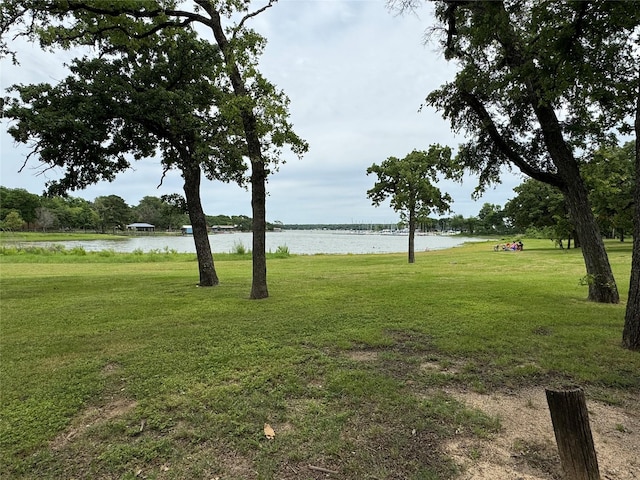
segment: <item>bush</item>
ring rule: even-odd
[[[285,258],[290,256],[290,251],[287,245],[281,245],[277,247],[275,254],[276,257],[281,258]]]
[[[552,227],[544,227],[540,228],[534,227],[530,227],[525,230],[525,235],[527,238],[540,239],[551,239],[555,237],[554,231]]]
[[[234,241],[234,242],[231,253],[234,253],[238,255],[244,255],[248,253],[250,253],[249,252],[242,242],[238,242]]]

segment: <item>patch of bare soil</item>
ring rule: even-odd
[[[446,392],[471,407],[476,408],[490,415],[500,418],[502,429],[500,433],[486,439],[455,438],[446,445],[446,453],[451,456],[462,469],[461,480],[503,479],[508,480],[554,480],[563,478],[544,387],[526,389],[510,394],[501,393],[487,395],[470,392],[450,391]],[[632,410],[618,408],[587,400],[591,426],[601,477],[605,480],[640,480],[640,410],[635,404]]]
[[[129,399],[117,398],[102,406],[91,406],[85,410],[75,418],[69,428],[56,437],[51,443],[51,447],[54,451],[63,449],[75,438],[79,436],[89,428],[94,425],[101,423],[105,423],[109,420],[123,416],[134,409],[138,403]]]
[[[358,362],[369,362],[377,360],[378,356],[378,352],[371,350],[353,350],[355,351],[350,351],[345,355],[352,360]]]

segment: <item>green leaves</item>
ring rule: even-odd
[[[36,141],[36,151],[43,163],[66,168],[64,178],[49,185],[53,193],[63,193],[103,180],[109,180],[130,165],[124,153],[131,153],[136,159],[153,156],[159,148],[163,154],[163,163],[169,168],[193,161],[200,164],[210,178],[239,180],[245,167],[242,161],[243,148],[239,140],[240,125],[216,113],[218,101],[223,104],[229,93],[219,81],[221,61],[217,48],[196,38],[190,31],[167,31],[165,35],[158,35],[153,48],[113,55],[109,58],[75,60],[71,66],[72,75],[56,86],[43,85],[14,87],[21,99],[9,100],[5,115],[19,121],[9,131],[18,142]]]
[[[430,93],[426,103],[442,111],[454,130],[464,132],[469,140],[461,146],[458,160],[466,168],[480,175],[480,189],[499,180],[500,166],[508,162],[515,165],[526,174],[539,180],[558,184],[547,146],[551,128],[557,129],[568,146],[578,154],[596,148],[614,128],[624,132],[634,107],[637,54],[633,38],[637,35],[640,18],[637,2],[459,2],[437,2],[436,15],[448,34],[441,39],[442,48],[461,65],[455,80]]]
[[[421,217],[426,217],[432,210],[442,214],[448,210],[451,199],[447,193],[443,195],[437,187],[433,186],[431,182],[436,182],[438,171],[447,171],[450,164],[451,154],[450,148],[432,144],[428,151],[420,151],[414,150],[401,160],[391,156],[379,165],[374,164],[367,169],[367,175],[374,173],[378,178],[373,188],[367,191],[367,195],[377,207],[385,200],[390,199],[391,205],[394,210],[407,213],[411,212],[416,213]]]

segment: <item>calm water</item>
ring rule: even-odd
[[[291,254],[361,254],[406,252],[408,248],[408,235],[356,233],[324,230],[302,231],[268,232],[266,238],[267,251],[274,252],[281,246],[286,246]],[[145,252],[156,250],[174,250],[181,253],[196,253],[192,236],[145,236],[141,235],[119,240],[107,240],[48,242],[52,245],[60,244],[69,249],[79,246],[88,251],[112,250],[118,252],[131,252],[137,250]],[[252,249],[252,233],[239,233],[215,234],[209,236],[212,252],[217,253],[235,252],[237,245],[242,244],[247,251]],[[415,240],[415,251],[419,251],[443,249],[457,246],[470,241],[479,241],[479,239],[438,235],[416,235]]]

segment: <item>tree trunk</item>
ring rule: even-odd
[[[580,241],[581,250],[589,279],[589,300],[601,303],[619,303],[619,295],[600,231],[592,211],[588,197],[588,192],[580,173],[578,165],[570,148],[564,140],[559,122],[552,108],[544,105],[534,104],[533,107],[542,129],[547,148],[563,184],[563,191],[571,218],[574,222],[576,233],[576,240]]]
[[[601,303],[619,303],[619,296],[602,237],[590,207],[587,197],[587,192],[579,175],[573,182],[569,182],[565,196],[569,210],[577,232],[577,238],[584,239],[581,243],[581,250],[585,263],[587,274],[589,278],[589,300]]]
[[[408,256],[408,263],[415,263],[415,234],[416,226],[415,213],[415,209],[411,208],[409,212],[409,221]]]
[[[565,390],[556,390],[546,389],[546,395],[562,466],[567,480],[600,480],[598,463],[590,427],[584,392],[579,387]]]
[[[266,255],[266,172],[264,162],[260,159],[257,163],[252,161],[252,173],[251,177],[252,189],[252,213],[253,217],[252,221],[253,237],[252,264],[253,271],[252,282],[252,286],[250,294],[250,299],[261,299],[268,298]]]
[[[215,269],[210,245],[208,235],[208,228],[205,214],[202,207],[200,195],[200,191],[201,171],[199,165],[189,167],[185,167],[182,169],[184,181],[184,190],[188,209],[188,213],[192,228],[199,269],[199,286],[206,287],[214,286],[220,284]]]
[[[267,171],[262,154],[259,135],[257,129],[257,121],[250,102],[244,101],[238,103],[247,145],[247,152],[252,166],[251,177],[253,247],[252,254],[253,269],[252,284],[250,295],[251,299],[268,298],[266,258],[266,187]],[[198,2],[209,14],[212,21],[210,26],[227,65],[227,71],[235,96],[244,100],[249,98],[248,93],[232,50],[222,26],[219,12],[210,3]]]
[[[579,167],[570,145],[565,141],[561,124],[553,107],[553,103],[545,96],[546,88],[541,78],[535,75],[536,68],[532,59],[523,56],[522,52],[526,50],[517,42],[522,40],[516,33],[503,2],[498,7],[508,29],[507,34],[499,38],[505,50],[506,61],[508,65],[521,70],[521,81],[525,87],[529,103],[535,114],[541,128],[546,148],[557,170],[570,214],[576,228],[576,240],[579,241],[589,279],[589,299],[601,303],[619,303],[619,296],[602,237],[591,208],[586,187],[580,174]]]
[[[633,236],[632,261],[629,292],[626,309],[625,320],[623,331],[623,346],[632,350],[640,351],[640,81],[637,99],[635,122],[635,133],[636,137],[635,144],[635,171],[634,208],[633,221],[634,225]]]

